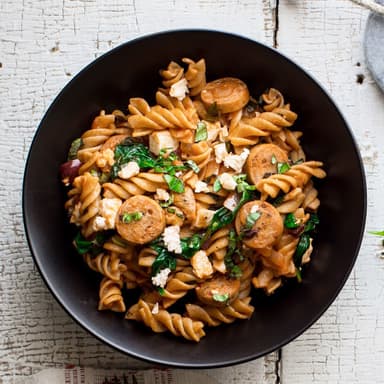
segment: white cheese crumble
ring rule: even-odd
[[[222,187],[223,188],[227,190],[235,190],[237,184],[232,175],[228,173],[223,173],[219,175],[218,178]]]
[[[152,284],[159,287],[164,288],[167,282],[168,277],[171,272],[170,268],[166,268],[161,270],[156,274],[156,275],[151,278]]]
[[[222,163],[229,154],[228,154],[225,143],[220,143],[214,146],[216,162],[217,163],[219,164]]]
[[[159,312],[159,304],[160,303],[156,302],[153,307],[151,313],[154,314],[158,314]]]
[[[170,198],[170,194],[165,190],[161,188],[157,188],[155,193],[154,198],[161,201],[168,201]]]
[[[232,168],[236,173],[240,173],[247,159],[250,152],[249,149],[246,148],[245,147],[240,155],[231,154],[227,155],[224,159],[224,163],[225,167],[230,168]]]
[[[233,212],[238,204],[239,201],[238,197],[236,193],[231,193],[226,199],[223,204],[223,206]]]
[[[169,226],[164,229],[163,236],[163,241],[169,252],[173,252],[177,254],[181,254],[182,252],[180,238],[180,227],[176,225],[172,225],[174,226]]]
[[[207,183],[199,180],[199,181],[196,182],[195,187],[195,192],[197,193],[204,192],[209,193],[210,191]]]
[[[122,204],[121,200],[117,198],[105,198],[101,200],[100,205],[99,213],[105,220],[105,228],[103,229],[114,229],[115,227],[116,218],[119,209]]]
[[[219,130],[219,140],[222,142],[226,141],[225,140],[228,136],[229,135],[228,128],[225,124],[224,126],[222,126]]]
[[[166,150],[167,153],[177,149],[179,144],[177,140],[173,138],[169,131],[154,131],[149,137],[149,147],[150,151],[156,155],[159,155],[161,150]]]
[[[92,224],[92,230],[96,232],[104,230],[106,226],[106,220],[104,217],[100,216],[96,216],[93,221]]]
[[[170,96],[177,98],[180,101],[182,101],[185,97],[188,92],[189,92],[188,88],[187,84],[188,86],[187,80],[184,78],[180,80],[172,85],[170,89]]]
[[[191,259],[191,264],[193,268],[193,272],[198,278],[205,279],[209,277],[214,273],[213,268],[211,263],[205,251],[203,250],[199,250],[201,251],[196,252]]]
[[[250,212],[252,214],[258,212],[259,208],[260,207],[256,204],[251,207]]]
[[[138,175],[140,172],[140,168],[137,162],[133,161],[131,161],[124,165],[118,173],[118,176],[119,178],[127,180],[134,176]]]

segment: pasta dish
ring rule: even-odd
[[[325,178],[322,161],[308,160],[300,143],[302,132],[293,129],[297,116],[279,90],[271,88],[260,95],[253,95],[243,81],[237,78],[227,77],[207,82],[205,60],[194,61],[185,57],[180,64],[172,61],[167,68],[160,70],[162,85],[155,93],[155,103],[150,103],[140,96],[129,99],[128,111],[101,111],[87,131],[71,143],[67,160],[60,168],[62,181],[69,190],[65,206],[70,222],[78,228],[73,244],[90,269],[100,274],[99,302],[98,309],[125,313],[125,319],[141,322],[155,332],[167,332],[197,342],[205,335],[205,328],[252,317],[253,311],[252,290],[260,289],[270,296],[289,278],[301,280],[302,266],[310,261],[314,231],[319,223],[317,213],[320,203],[313,180]],[[129,307],[127,298],[137,297],[137,301]]]

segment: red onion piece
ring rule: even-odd
[[[78,176],[79,169],[82,163],[77,159],[73,159],[75,160],[71,160],[64,163],[60,166],[60,173],[62,182],[66,185],[68,185],[72,183],[74,179]]]

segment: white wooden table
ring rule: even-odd
[[[43,283],[32,261],[23,230],[21,207],[21,194],[24,165],[30,143],[44,112],[60,89],[83,67],[96,57],[123,42],[140,35],[166,29],[192,27],[204,27],[236,32],[278,48],[312,73],[330,92],[345,115],[360,145],[368,181],[368,210],[367,229],[384,229],[384,154],[384,96],[376,86],[366,68],[361,44],[368,12],[345,0],[122,0],[0,0],[0,246],[0,381],[12,383],[15,378],[34,373],[45,367],[59,367],[66,363],[102,367],[149,367],[144,363],[127,357],[102,344],[77,325],[58,305]],[[255,361],[233,367],[205,371],[222,383],[282,383],[286,384],[313,383],[384,383],[384,260],[379,257],[381,240],[366,234],[357,263],[345,287],[335,302],[321,319],[299,338],[281,350]]]

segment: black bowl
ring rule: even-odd
[[[332,100],[318,83],[300,67],[276,51],[259,43],[242,37],[216,31],[187,30],[161,33],[133,40],[114,49],[96,60],[83,70],[66,86],[53,103],[42,120],[31,147],[25,171],[23,195],[24,222],[31,251],[43,278],[55,297],[75,320],[94,335],[115,348],[135,357],[172,366],[208,368],[244,362],[264,355],[284,345],[299,335],[318,319],[333,301],[343,286],[353,266],[360,247],[366,217],[366,192],[364,172],[358,150],[346,123]],[[276,295],[255,300],[256,309],[252,319],[210,329],[200,343],[193,344],[167,334],[154,334],[139,323],[124,320],[123,315],[97,311],[98,291],[98,278],[87,268],[71,246],[71,233],[63,207],[65,196],[58,174],[59,165],[64,162],[71,141],[87,129],[100,109],[126,108],[129,97],[140,96],[153,100],[155,90],[160,84],[158,69],[165,68],[170,60],[178,61],[183,57],[206,58],[208,79],[229,76],[238,77],[247,83],[253,95],[260,95],[267,87],[275,87],[281,91],[299,116],[296,127],[304,131],[303,144],[309,159],[324,160],[328,177],[318,184],[321,202],[320,215],[321,223],[311,263],[305,270],[302,284],[289,284]]]

